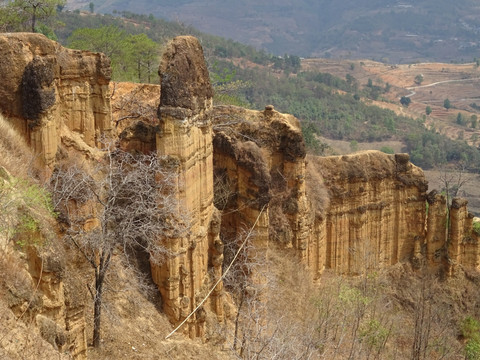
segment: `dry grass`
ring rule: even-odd
[[[408,265],[399,264],[383,272],[368,272],[357,278],[338,276],[327,272],[323,274],[319,289],[313,294],[317,309],[310,317],[318,323],[317,345],[323,352],[323,358],[353,359],[409,359],[414,358],[412,351],[415,341],[418,347],[425,351],[425,357],[420,355],[419,359],[462,359],[464,345],[458,338],[460,322],[469,315],[478,318],[478,274],[470,280],[461,270],[454,279],[440,280],[436,275],[415,271]]]
[[[1,297],[6,300],[10,308],[20,307],[31,299],[33,295],[33,283],[31,277],[25,269],[23,263],[15,252],[7,251],[3,250],[0,254],[0,291],[2,295]]]
[[[33,167],[33,163],[34,157],[28,145],[25,140],[12,126],[7,119],[0,115],[0,155],[0,166],[2,166],[14,176],[25,178],[29,176],[29,172]]]
[[[49,344],[42,338],[38,332],[32,330],[31,323],[26,324],[21,321],[17,321],[16,317],[14,314],[0,298],[0,358],[11,360],[44,360],[57,359],[62,360],[71,359],[68,355],[59,353]]]
[[[116,256],[108,274],[109,278],[106,287],[102,317],[102,344],[99,349],[89,348],[89,358],[96,359],[212,359],[229,359],[228,354],[210,344],[203,344],[200,339],[190,340],[182,335],[176,335],[165,341],[165,336],[169,334],[173,328],[166,316],[160,309],[161,303],[158,293],[147,274],[138,271],[138,264],[126,266],[119,256]],[[93,302],[90,297],[87,301],[86,317],[87,325],[87,339],[91,343],[93,318]]]

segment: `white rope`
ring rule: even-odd
[[[180,324],[169,334],[165,337],[165,341],[172,336],[179,328],[183,326],[188,319],[199,309],[208,298],[214,290],[219,283],[223,280],[228,273],[233,264],[237,258],[240,252],[244,246],[251,235],[263,212],[266,206],[266,203],[262,209],[253,225],[250,229],[245,239],[239,248],[235,255],[233,259],[222,275],[214,285],[205,297],[199,304]]]

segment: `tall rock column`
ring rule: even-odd
[[[171,252],[169,259],[160,267],[152,266],[153,279],[159,287],[164,303],[164,309],[172,322],[178,324],[194,309],[202,298],[201,290],[207,283],[209,244],[215,244],[213,240],[209,241],[209,236],[213,236],[210,225],[213,215],[213,157],[211,115],[213,90],[210,83],[201,45],[195,37],[183,36],[174,39],[167,47],[162,59],[159,71],[161,79],[161,90],[159,111],[160,130],[157,136],[157,150],[160,155],[166,155],[175,160],[179,176],[177,185],[180,204],[188,212],[190,227],[188,236],[178,239],[168,239],[164,242]],[[204,311],[197,311],[184,329],[192,338],[203,334]]]
[[[480,264],[479,259],[479,237],[473,230],[473,215],[468,212],[467,203],[466,199],[454,198],[450,208],[450,219],[449,240],[447,245],[448,257],[448,272],[451,276],[459,265],[478,269]]]
[[[427,195],[428,208],[427,225],[426,237],[425,241],[426,245],[426,253],[427,265],[431,268],[436,269],[444,265],[446,245],[448,237],[447,215],[448,216],[445,196],[432,192]]]

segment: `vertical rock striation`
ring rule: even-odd
[[[414,255],[416,243],[423,242],[425,235],[425,193],[427,185],[421,170],[410,163],[406,154],[388,155],[379,152],[369,151],[346,156],[311,159],[311,165],[318,167],[330,195],[330,205],[324,217],[316,226],[317,233],[324,233],[327,239],[324,244],[325,258],[325,267],[341,274],[360,274],[369,269],[376,269],[411,260]]]
[[[0,76],[2,80],[0,87],[0,108],[6,117],[15,123],[16,128],[26,137],[34,151],[41,156],[42,163],[48,166],[52,165],[63,133],[63,126],[80,135],[84,142],[90,146],[98,145],[99,136],[111,130],[111,117],[109,85],[111,72],[109,59],[104,54],[67,49],[39,34],[23,33],[8,34],[0,34]]]
[[[71,276],[65,258],[65,253],[56,253],[52,251],[41,253],[35,248],[31,247],[28,252],[29,266],[29,271],[35,284],[38,284],[38,292],[42,306],[35,318],[37,327],[44,338],[56,349],[62,353],[68,354],[75,359],[87,359],[87,338],[85,330],[85,311],[86,293],[80,281]]]
[[[266,204],[264,231],[260,226],[255,246],[266,249],[270,245],[292,247],[317,279],[326,268],[340,274],[357,275],[372,269],[384,268],[398,263],[411,261],[416,267],[426,265],[435,272],[441,269],[451,272],[459,265],[478,268],[480,255],[477,236],[472,230],[472,216],[468,214],[466,203],[459,200],[453,202],[448,225],[444,198],[433,193],[427,194],[427,184],[422,170],[410,163],[408,154],[388,155],[375,150],[343,156],[322,157],[306,156],[297,119],[278,113],[269,105],[264,112],[221,106],[214,109],[214,161],[216,206],[224,211],[222,218],[222,239],[228,244],[238,237],[245,225],[252,224],[260,208]]]
[[[447,255],[448,265],[447,269],[449,274],[452,274],[460,265],[465,267],[478,269],[480,264],[479,247],[479,237],[477,233],[473,231],[473,215],[468,212],[467,203],[466,199],[454,198],[450,208],[450,226],[449,237],[446,241]]]
[[[259,216],[253,244],[257,249],[267,249],[270,241],[281,243],[293,242],[295,247],[300,249],[304,247],[302,229],[303,220],[298,214],[305,214],[307,205],[304,182],[305,174],[305,149],[298,123],[294,117],[282,115],[269,106],[262,112],[226,106],[215,107],[214,124],[215,133],[214,142],[215,200],[216,207],[223,210],[222,223],[222,239],[227,245],[241,241],[241,234],[250,228]]]

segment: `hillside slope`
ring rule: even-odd
[[[298,1],[286,0],[273,2],[264,0],[256,1],[183,0],[174,2],[161,0],[151,1],[141,0],[133,2],[126,0],[93,0],[95,12],[110,13],[115,10],[149,14],[192,25],[202,31],[247,43],[280,55],[287,53],[308,57],[312,56],[379,59],[391,62],[400,63],[429,60],[443,61],[471,59],[478,54],[478,41],[480,8],[474,0],[464,0],[453,2],[446,0],[431,0],[419,2],[400,2],[395,0],[359,1],[350,0],[341,2],[329,0],[315,1],[302,0]],[[88,10],[90,2],[82,0],[68,0],[67,9],[81,9]]]

